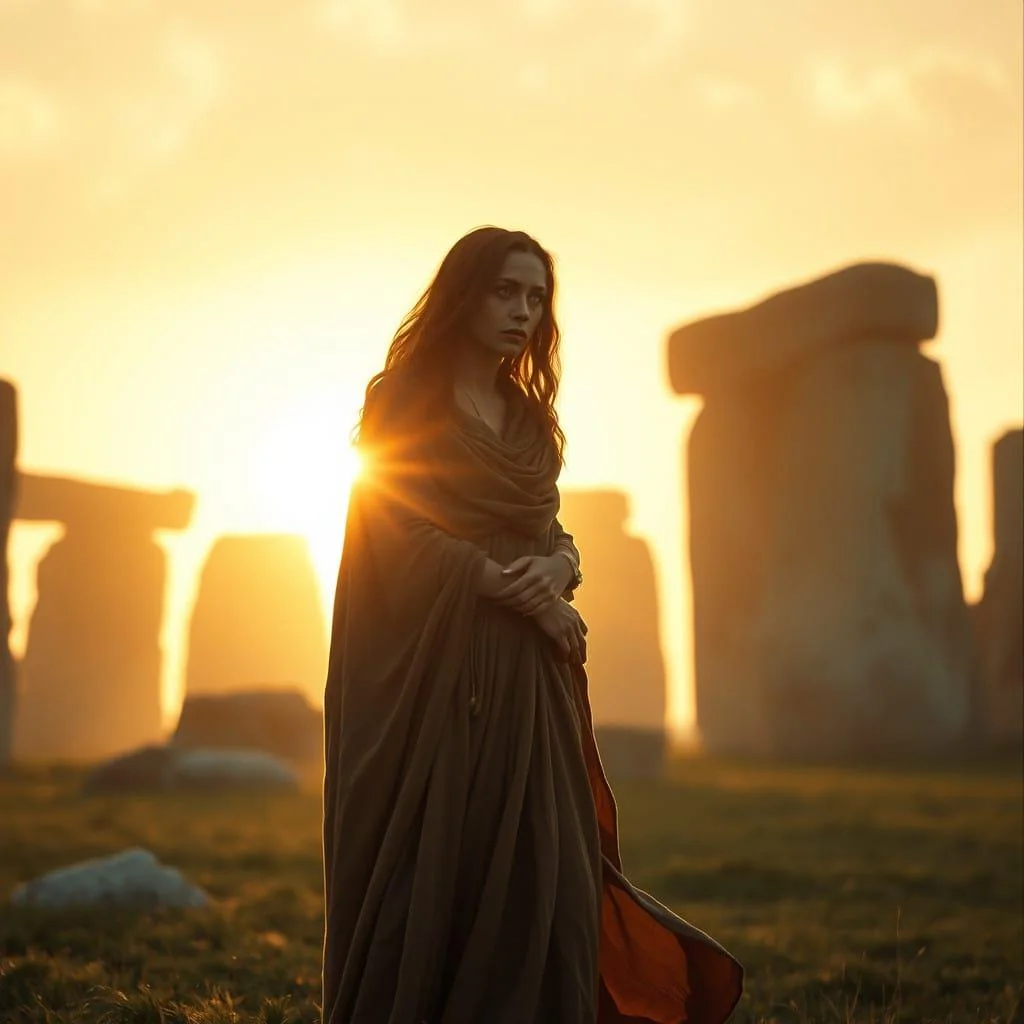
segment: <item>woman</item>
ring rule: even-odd
[[[352,491],[337,588],[325,702],[326,752],[324,844],[327,911],[323,971],[324,1024],[592,1024],[596,1022],[720,1022],[727,1018],[740,995],[742,970],[723,948],[628,883],[621,873],[614,802],[596,753],[586,686],[586,628],[570,601],[579,579],[579,554],[556,518],[564,438],[554,409],[559,373],[552,258],[527,234],[486,226],[457,241],[393,340],[382,371],[369,382],[358,435],[366,469]]]

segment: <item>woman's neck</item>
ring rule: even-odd
[[[491,352],[479,345],[466,345],[460,352],[454,366],[454,385],[473,394],[484,396],[494,394],[497,390],[498,373],[501,365],[501,356]]]

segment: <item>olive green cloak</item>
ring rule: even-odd
[[[351,495],[336,595],[325,705],[324,859],[327,913],[323,965],[324,1024],[622,1024],[634,1022],[717,1024],[727,1018],[741,994],[742,968],[721,946],[627,882],[620,864],[615,804],[595,745],[585,671],[565,664],[534,622],[477,596],[486,556],[504,564],[520,555],[549,553],[562,530],[557,518],[559,461],[524,399],[511,394],[502,437],[458,410],[443,417],[428,416],[412,383],[386,378],[368,401],[362,433],[367,466]]]

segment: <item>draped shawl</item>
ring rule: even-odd
[[[729,1016],[741,993],[742,969],[724,948],[628,882],[619,855],[616,806],[596,747],[585,670],[565,664],[534,623],[477,596],[485,561],[548,553],[563,531],[557,517],[559,459],[523,395],[511,390],[502,435],[457,409],[434,416],[414,382],[392,374],[368,398],[361,430],[367,467],[351,494],[335,601],[325,704],[324,852],[326,916],[323,968],[324,1024],[469,1024],[480,1020],[518,1024],[625,1024],[631,1022],[719,1024]]]

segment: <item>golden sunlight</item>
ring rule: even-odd
[[[327,399],[295,407],[269,425],[267,432],[254,446],[252,453],[251,476],[256,500],[261,503],[260,518],[271,530],[300,534],[308,540],[312,560],[328,608],[340,557],[349,492],[362,467],[358,452],[351,446],[344,428],[346,417],[336,403]]]

